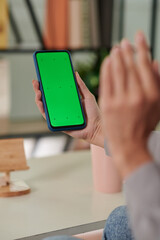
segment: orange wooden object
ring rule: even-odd
[[[68,0],[47,0],[46,3],[46,13],[44,31],[44,37],[45,47],[49,49],[55,48],[57,49],[61,48],[60,49],[66,48],[68,44],[68,19]]]
[[[0,49],[6,49],[8,45],[8,11],[7,0],[0,0]]]

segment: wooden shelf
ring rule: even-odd
[[[32,53],[37,50],[45,50],[47,49],[34,48],[30,49],[32,48],[9,48],[7,49],[0,49],[0,53],[3,54],[7,54],[14,53],[18,54],[25,53]],[[90,47],[81,48],[71,49],[67,48],[67,50],[69,50],[71,52],[79,52],[92,51],[90,52],[95,51],[99,51],[105,49],[108,51],[110,51],[111,47],[103,46],[105,47],[100,47],[96,48]],[[55,48],[54,50],[56,50]]]
[[[49,135],[53,134],[52,132],[48,130],[47,124],[45,120],[42,119],[26,121],[11,121],[10,119],[4,118],[0,118],[0,138],[7,138],[26,137],[37,136],[45,135]]]

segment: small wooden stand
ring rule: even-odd
[[[0,197],[5,197],[18,196],[26,194],[30,192],[30,188],[22,181],[16,180],[10,180],[10,172],[13,171],[22,170],[26,170],[29,168],[26,163],[26,161],[23,144],[23,139],[9,139],[5,140],[0,140],[0,172],[4,172],[4,176],[0,177]]]

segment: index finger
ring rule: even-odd
[[[141,32],[140,32],[136,34],[135,43],[136,43],[137,55],[137,68],[138,68],[141,81],[144,91],[149,95],[151,94],[151,90],[156,91],[157,85],[155,77],[153,70],[152,63],[151,63],[149,54],[148,47],[146,40],[143,33]]]

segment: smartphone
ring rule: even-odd
[[[34,61],[41,92],[42,92],[42,99],[44,107],[48,128],[52,131],[58,131],[77,130],[85,128],[86,122],[84,113],[77,85],[70,54],[67,50],[56,50],[54,51],[38,51],[34,52],[33,57]]]

